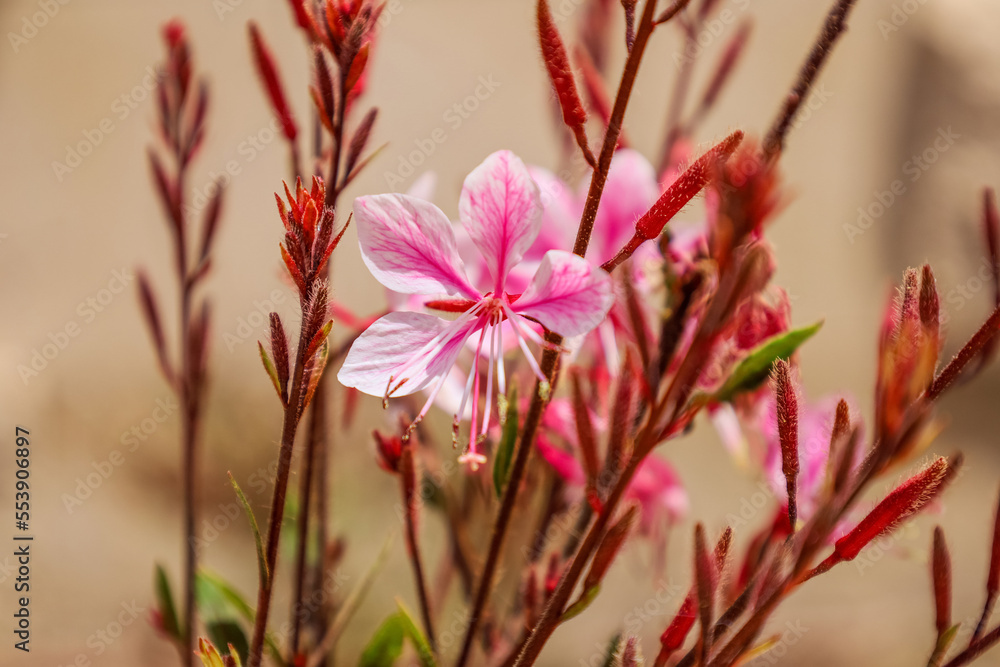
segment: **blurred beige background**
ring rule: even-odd
[[[35,32],[25,28],[44,2],[3,0],[0,11],[0,303],[0,442],[10,446],[15,424],[31,429],[33,453],[32,653],[27,657],[11,649],[12,576],[0,569],[3,665],[176,664],[176,654],[148,626],[153,562],[163,562],[177,580],[180,562],[176,418],[169,419],[130,452],[120,438],[149,417],[169,393],[159,378],[137,307],[134,280],[121,292],[119,275],[144,265],[170,304],[165,226],[150,184],[144,151],[153,138],[154,105],[142,88],[149,67],[161,61],[160,23],[177,15],[189,25],[197,65],[212,83],[208,139],[194,169],[192,197],[233,159],[242,168],[229,187],[211,291],[215,311],[212,390],[204,466],[203,513],[213,517],[230,498],[225,469],[245,480],[273,457],[280,418],[254,346],[260,327],[238,345],[226,339],[281,286],[272,193],[286,176],[286,150],[278,140],[266,142],[269,112],[249,63],[245,22],[257,20],[274,47],[300,119],[307,113],[308,60],[284,2],[256,0],[185,0],[168,3],[85,0],[68,1]],[[862,0],[820,83],[824,93],[791,136],[784,167],[794,199],[770,234],[781,262],[777,281],[791,293],[796,324],[826,318],[826,326],[801,357],[810,396],[848,389],[869,411],[876,333],[890,285],[907,265],[933,262],[949,317],[949,354],[988,312],[991,295],[976,278],[984,254],[977,225],[981,186],[1000,184],[997,113],[1000,108],[1000,8],[989,0]],[[462,177],[490,151],[509,147],[529,162],[555,168],[558,152],[546,104],[548,92],[533,36],[532,1],[400,0],[378,43],[367,100],[381,108],[375,139],[390,145],[346,196],[387,190],[386,176],[419,141],[443,126],[448,136],[422,166],[439,174],[437,203],[453,215]],[[890,553],[862,572],[848,565],[806,587],[772,624],[796,623],[806,632],[781,663],[818,665],[924,665],[932,642],[933,623],[925,558],[930,522],[922,520],[904,530]],[[965,449],[968,465],[942,511],[956,569],[956,618],[978,614],[995,495],[1000,481],[996,371],[946,400],[951,426],[934,448],[942,453]],[[736,127],[759,133],[766,129],[826,14],[828,2],[792,0],[721,0],[737,16],[757,19],[751,47],[698,139],[705,143]],[[547,665],[584,665],[615,630],[627,627],[645,636],[648,654],[677,603],[657,604],[659,587],[688,583],[688,523],[671,540],[667,570],[651,590],[648,547],[636,545],[625,555],[596,607],[557,632],[542,662]],[[334,525],[351,541],[344,566],[348,587],[358,580],[394,522],[395,483],[374,468],[366,432],[382,418],[370,398],[358,426],[335,444]],[[662,452],[678,466],[690,491],[693,515],[721,530],[723,517],[756,491],[756,482],[727,459],[709,425]],[[670,26],[654,35],[626,123],[634,145],[655,160],[680,36]],[[384,578],[375,587],[340,648],[348,665],[399,592],[413,601],[402,545],[397,539]],[[375,311],[383,292],[362,267],[352,231],[336,257],[335,297],[361,312]],[[240,518],[206,551],[206,561],[252,594],[256,578],[249,532]],[[23,380],[17,369],[73,322],[80,330],[36,377]],[[63,500],[117,448],[125,458],[81,505],[68,510]],[[482,76],[500,84],[458,128],[445,122],[447,109],[473,92]],[[72,172],[57,174],[51,165],[109,118],[111,129]],[[906,190],[858,236],[847,231],[896,179],[905,179]],[[954,139],[914,181],[910,161],[950,127]],[[115,640],[99,639],[126,604],[145,610]],[[0,455],[2,507],[10,507],[12,451]],[[429,518],[424,539],[432,559],[440,550],[440,526]],[[566,0],[562,17],[565,30],[574,25],[576,3]],[[726,39],[718,38],[705,49],[710,63]],[[623,51],[616,43],[611,71],[619,70]],[[266,507],[270,491],[251,497],[258,508]],[[1000,665],[1000,649],[980,663]],[[33,36],[13,44],[9,34]]]

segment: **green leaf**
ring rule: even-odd
[[[161,616],[164,630],[169,636],[179,641],[183,639],[176,608],[174,604],[168,577],[162,565],[156,565],[155,578],[155,587],[158,604],[158,609]]]
[[[508,478],[519,427],[519,419],[517,397],[517,390],[516,385],[511,387],[510,396],[506,401],[506,409],[501,405],[501,414],[506,413],[506,419],[504,423],[500,442],[496,450],[493,471],[494,488],[498,499],[502,496],[504,488]]]
[[[285,405],[285,399],[281,389],[279,377],[276,369],[268,354],[262,344],[258,342],[259,351],[262,362],[272,382],[277,394],[283,405]]]
[[[240,665],[245,661],[249,651],[248,641],[241,625],[234,620],[216,620],[206,624],[207,633],[213,644],[217,646],[228,646],[230,655],[234,657]]]
[[[602,667],[613,667],[615,657],[619,649],[621,641],[621,634],[614,635],[609,643],[605,656],[604,662],[602,663]]]
[[[360,580],[352,589],[336,613],[327,633],[331,645],[335,644],[343,632],[367,594],[376,576],[384,564],[388,556],[392,542],[392,533],[389,533],[385,539],[380,551]]]
[[[582,592],[579,599],[568,608],[564,612],[560,620],[560,623],[570,620],[586,610],[597,597],[601,589],[600,582]]]
[[[252,625],[255,620],[255,612],[253,608],[236,589],[223,579],[214,573],[202,569],[197,572],[196,583],[199,609],[212,609],[215,616],[220,618],[227,610],[234,613]],[[271,633],[266,633],[265,640],[268,650],[278,663],[282,664],[282,658],[280,650]],[[202,613],[206,618],[210,615]]]
[[[386,619],[378,628],[361,655],[359,667],[392,667],[402,653],[405,632],[403,626],[404,622],[401,618],[401,614],[397,612]]]
[[[417,652],[421,667],[436,667],[436,661],[432,650],[428,641],[420,627],[414,621],[412,615],[401,599],[397,598],[396,601],[399,612],[400,620],[405,634],[413,644]]]
[[[421,667],[436,667],[436,661],[428,641],[401,600],[396,599],[398,611],[387,618],[376,631],[363,652],[360,661],[360,667],[392,667],[402,654],[404,640],[408,639],[416,649]]]
[[[753,350],[749,355],[738,364],[724,384],[713,396],[716,401],[730,401],[738,394],[753,390],[760,386],[768,377],[773,363],[779,359],[788,359],[803,343],[814,335],[823,325],[822,320],[810,325],[789,331],[772,337]]]
[[[261,587],[265,586],[269,579],[269,573],[266,560],[263,543],[258,523],[248,500],[238,484],[232,473],[227,471],[230,482],[248,518],[255,542],[257,555],[259,579],[259,583]]]

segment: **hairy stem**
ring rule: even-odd
[[[301,415],[302,387],[306,361],[305,354],[309,342],[305,336],[305,332],[301,330],[297,352],[297,358],[291,388],[291,395],[284,413],[281,441],[275,485],[269,518],[265,560],[269,575],[260,589],[248,662],[249,667],[257,667],[261,665],[263,648],[271,602],[273,586],[276,575],[276,565],[283,518],[295,436]]]
[[[416,527],[414,507],[404,507],[407,549],[409,553],[419,599],[421,614],[425,633],[432,652],[436,653],[436,637],[433,627],[430,605],[423,565],[418,545]],[[406,489],[406,483],[401,477],[401,489],[404,506],[411,504]]]
[[[838,0],[828,14],[823,30],[813,47],[807,59],[803,64],[796,83],[786,98],[781,111],[775,120],[765,139],[763,147],[766,156],[771,159],[782,151],[785,138],[797,113],[814,81],[830,54],[835,43],[846,29],[846,19],[857,0]]]

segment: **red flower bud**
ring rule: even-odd
[[[945,458],[939,457],[921,471],[895,489],[878,504],[857,526],[834,544],[837,560],[846,561],[853,560],[872,540],[894,529],[899,523],[920,510],[942,490],[949,464]]]
[[[376,446],[377,461],[380,467],[388,472],[395,474],[400,472],[400,464],[403,448],[403,444],[401,438],[396,435],[386,436],[375,429],[372,433]]]
[[[794,532],[797,517],[796,496],[796,482],[799,470],[798,439],[798,405],[796,391],[792,381],[790,367],[787,361],[780,359],[774,363],[773,379],[775,394],[778,432],[782,456],[782,471],[785,477],[788,499],[788,516],[790,529]]]
[[[287,100],[277,67],[270,49],[264,41],[256,24],[250,21],[249,27],[251,46],[257,71],[265,86],[271,104],[282,125],[283,132],[288,141],[294,142],[297,135],[297,126]]]
[[[552,17],[546,0],[538,0],[536,11],[538,33],[543,60],[551,82],[556,92],[565,124],[572,132],[586,160],[592,167],[596,168],[596,160],[590,150],[585,130],[587,115],[579,96],[567,54],[560,35]]]

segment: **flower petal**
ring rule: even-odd
[[[384,316],[371,325],[353,344],[337,377],[344,386],[356,388],[368,395],[384,396],[391,376],[394,385],[404,379],[396,375],[405,368],[407,380],[393,395],[400,396],[411,394],[421,390],[450,370],[463,346],[464,341],[475,324],[475,319],[462,323],[450,322],[428,314],[409,312],[395,312]],[[438,337],[443,335],[443,339],[427,351],[423,350]],[[415,363],[411,363],[419,353],[423,357]],[[446,332],[450,327],[456,330]]]
[[[521,259],[537,237],[541,223],[542,209],[538,187],[531,178],[525,165],[519,158],[509,151],[499,151],[492,154],[480,165],[469,174],[464,183],[459,204],[460,218],[485,259],[496,286],[494,292],[503,292],[507,274]]]
[[[549,329],[564,336],[573,336],[589,332],[604,320],[614,301],[612,281],[607,273],[592,265],[588,261],[569,252],[554,250],[545,254],[531,283],[518,300],[512,304],[513,310],[519,314],[534,317]]]
[[[659,195],[659,189],[653,167],[639,152],[629,149],[620,149],[615,153],[595,221],[592,239],[587,255],[593,260],[602,263],[612,258],[631,238],[635,230],[635,223],[656,201]]]
[[[453,227],[444,213],[431,203],[403,194],[385,194],[356,198],[354,208],[362,257],[366,265],[378,281],[390,289],[407,294],[443,294],[478,299],[480,295],[469,283],[458,251]]]

